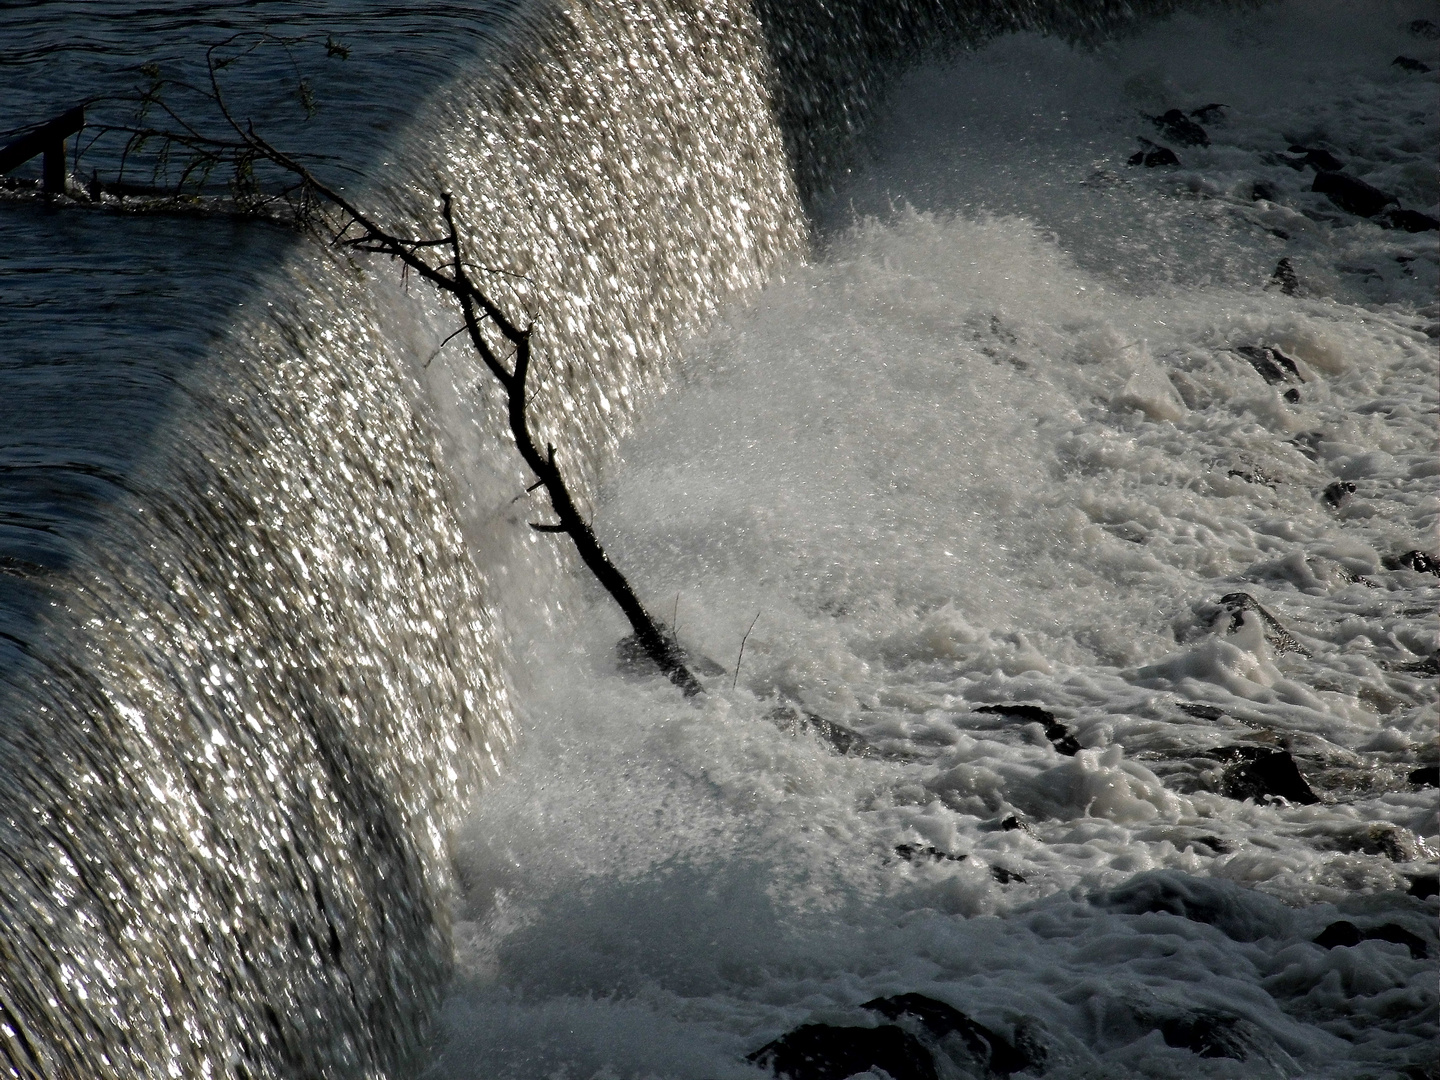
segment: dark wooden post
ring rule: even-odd
[[[70,135],[78,133],[84,127],[84,107],[77,106],[58,117],[41,125],[0,148],[0,174],[7,173],[36,156],[43,154],[43,191],[48,194],[60,194],[64,192],[67,173],[65,141]]]

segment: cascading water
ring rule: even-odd
[[[21,201],[3,211],[11,258],[6,306],[18,329],[4,357],[3,733],[0,1048],[11,1075],[392,1075],[412,1053],[447,967],[444,835],[478,776],[511,738],[489,571],[504,573],[504,544],[486,526],[521,480],[486,415],[462,419],[475,377],[450,355],[423,370],[446,328],[382,266],[353,267],[259,227],[68,214]],[[1034,19],[1040,8],[953,19],[905,4],[849,8],[636,3],[439,9],[419,28],[351,6],[310,11],[218,9],[212,24],[96,8],[84,13],[88,47],[67,52],[53,43],[82,16],[45,3],[12,15],[10,127],[69,105],[48,95],[105,93],[162,44],[180,49],[273,19],[304,29],[349,30],[371,75],[346,84],[389,126],[407,125],[372,168],[371,197],[397,214],[425,217],[438,190],[457,192],[474,248],[528,279],[505,296],[536,313],[547,360],[537,412],[579,475],[592,476],[644,392],[660,385],[673,342],[805,241],[801,197],[820,186],[881,72],[938,27]],[[387,66],[364,51],[372,29],[383,44],[431,35],[407,93],[429,92],[413,121],[386,96]],[[370,140],[363,125],[338,139],[352,154]]]
[[[17,329],[0,356],[0,830],[0,1059],[15,1076],[403,1076],[419,1049],[451,964],[449,833],[480,780],[513,741],[512,691],[546,683],[522,637],[537,621],[524,607],[559,603],[533,579],[568,567],[565,554],[527,534],[513,501],[526,485],[478,369],[459,344],[441,348],[453,318],[385,264],[351,264],[261,226],[53,211],[29,201],[0,204],[0,231],[13,251],[0,304]],[[625,1],[439,7],[422,18],[350,3],[295,13],[293,5],[225,6],[206,25],[100,10],[87,60],[56,75],[43,33],[72,25],[66,4],[36,6],[5,78],[23,84],[2,118],[8,128],[68,105],[37,92],[40,83],[83,96],[124,82],[109,52],[132,63],[274,20],[339,36],[355,53],[329,98],[364,103],[359,121],[337,121],[324,146],[371,180],[351,186],[396,221],[432,221],[438,191],[455,192],[472,249],[508,272],[496,291],[537,318],[542,382],[532,411],[573,477],[592,483],[648,395],[664,385],[682,338],[805,248],[811,220],[877,110],[890,77],[922,52],[1011,28],[1101,33],[1129,17],[1126,3],[678,3]]]

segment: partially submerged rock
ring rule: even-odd
[[[1046,737],[1060,754],[1067,756],[1073,756],[1079,752],[1081,746],[1067,727],[1059,722],[1052,712],[1036,706],[1020,704],[1000,704],[977,707],[974,712],[1014,717],[1028,723],[1032,722],[1041,724],[1044,729]]]
[[[1357,927],[1354,923],[1342,920],[1332,923],[1313,939],[1315,943],[1327,949],[1342,947],[1353,947],[1367,940],[1378,940],[1407,946],[1413,959],[1424,959],[1428,957],[1428,943],[1410,931],[1394,923],[1388,923],[1364,929]]]
[[[1047,1058],[1046,1050],[1024,1030],[1018,1031],[1014,1040],[982,1024],[945,1002],[917,993],[908,993],[870,1000],[861,1007],[878,1012],[892,1020],[911,1018],[920,1025],[928,1036],[938,1042],[957,1035],[968,1054],[981,1068],[1002,1077],[1027,1069],[1040,1069]]]
[[[1312,654],[1266,609],[1250,594],[1243,592],[1234,592],[1221,597],[1218,603],[1229,616],[1229,626],[1224,628],[1228,632],[1234,632],[1240,629],[1246,612],[1254,613],[1261,620],[1263,634],[1266,641],[1277,653],[1292,652],[1308,657]]]
[[[1151,117],[1152,122],[1171,140],[1185,146],[1208,146],[1210,142],[1208,135],[1204,128],[1179,109],[1171,109],[1159,116]],[[1210,106],[1209,108],[1223,108],[1223,106]]]
[[[773,1041],[747,1056],[747,1060],[771,1070],[774,1076],[798,1080],[843,1080],[856,1074],[876,1069],[882,1070],[894,1080],[939,1080],[932,1054],[915,1036],[892,1024],[875,1027],[848,1027],[817,1023],[803,1025]]]
[[[1336,206],[1355,215],[1368,218],[1377,215],[1389,205],[1398,201],[1394,197],[1360,179],[1340,172],[1319,171],[1312,185],[1312,191],[1326,195]]]
[[[1233,763],[1225,770],[1221,783],[1221,794],[1239,800],[1252,799],[1261,804],[1280,797],[1291,803],[1309,805],[1320,801],[1306,781],[1287,750],[1265,747],[1239,745],[1223,747],[1209,752],[1210,758]]]
[[[1235,347],[1235,352],[1244,357],[1269,385],[1304,382],[1295,361],[1275,346],[1244,345]]]

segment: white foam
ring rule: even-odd
[[[1409,874],[1434,871],[1435,792],[1409,788],[1404,775],[1434,751],[1435,679],[1402,670],[1440,647],[1437,579],[1385,563],[1405,549],[1435,549],[1435,343],[1420,331],[1434,278],[1434,235],[1388,234],[1291,193],[1310,296],[1263,289],[1279,248],[1247,223],[1272,211],[1228,194],[1257,172],[1276,140],[1326,138],[1371,164],[1370,176],[1427,191],[1424,170],[1404,171],[1402,137],[1433,156],[1434,123],[1394,119],[1417,100],[1390,56],[1435,48],[1395,29],[1412,8],[1332,3],[1178,18],[1092,54],[1022,35],[907,80],[871,168],[845,196],[884,215],[862,221],[691,349],[685,381],[627,446],[595,523],[604,540],[689,647],[730,667],[755,614],[735,690],[728,674],[693,708],[662,681],[630,681],[613,670],[620,619],[589,589],[572,625],[517,627],[528,669],[523,746],[461,840],[460,968],[435,1076],[755,1077],[742,1056],[800,1022],[875,1023],[857,1004],[882,993],[928,992],[999,1028],[1038,1017],[1054,1076],[1349,1076],[1424,1059],[1434,1035],[1434,966],[1385,941],[1327,950],[1309,941],[1330,921],[1399,922],[1435,945],[1431,908],[1402,896]],[[1125,171],[1136,99],[1148,109],[1227,101],[1230,119],[1180,175]],[[1204,752],[1235,743],[1287,747],[1323,800],[1311,807],[1240,802],[1217,793],[1224,764]],[[1249,1059],[1203,1058],[1165,1043],[1154,1018],[1206,1010],[1244,1017]],[[763,716],[782,697],[858,729],[884,756],[842,757],[811,735],[787,735]],[[1146,870],[1210,907],[1208,921],[1138,911],[1108,891]],[[1234,349],[1240,345],[1276,346],[1300,362],[1299,403],[1287,401]],[[1048,708],[1084,748],[1062,757],[1041,724],[973,709],[1009,701]],[[1218,598],[1242,590],[1260,601],[1306,652],[1274,645],[1256,611],[1227,612]],[[1404,248],[1421,254],[1376,284],[1337,267]],[[899,844],[929,846],[965,859],[901,858]],[[1336,478],[1357,485],[1336,509],[1321,494]],[[1224,714],[1204,720],[1179,704],[1207,704]]]

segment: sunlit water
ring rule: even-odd
[[[826,248],[688,347],[681,376],[609,473],[596,528],[687,647],[728,669],[692,707],[665,682],[616,672],[620,618],[586,583],[535,583],[530,612],[510,623],[522,737],[506,775],[484,794],[458,842],[457,970],[433,1077],[739,1077],[760,1075],[743,1057],[799,1023],[873,1025],[867,999],[914,991],[948,1002],[1001,1033],[1031,1032],[1053,1077],[1392,1077],[1435,1060],[1435,902],[1405,895],[1415,879],[1436,873],[1436,793],[1406,778],[1435,757],[1438,580],[1394,560],[1436,546],[1436,234],[1395,232],[1341,213],[1279,158],[1291,143],[1325,144],[1409,207],[1437,212],[1435,78],[1391,66],[1398,52],[1437,66],[1436,42],[1405,32],[1418,7],[1296,4],[1257,13],[1179,18],[1090,53],[1034,36],[1015,36],[905,79],[863,163],[827,206]],[[1266,805],[1225,796],[1221,747],[1287,748],[1320,801]],[[1223,102],[1206,148],[1177,146],[1180,168],[1127,168],[1138,135],[1166,142],[1143,114]],[[848,756],[766,718],[784,700],[856,729],[878,753]],[[1428,945],[1429,960],[1382,940],[1326,950],[1311,939],[1337,919],[1402,925]],[[1166,1041],[1166,1023],[1216,1017],[1233,1040],[1212,1057]],[[975,710],[996,703],[1048,708],[1083,748],[1062,756],[1040,723]],[[1270,386],[1237,347],[1279,347],[1298,376]],[[1221,596],[1250,593],[1290,634],[1226,610]],[[1291,258],[1299,289],[1266,288],[1279,258]],[[1355,485],[1333,506],[1321,493],[1337,479]],[[941,1075],[973,1075],[958,1057]]]

